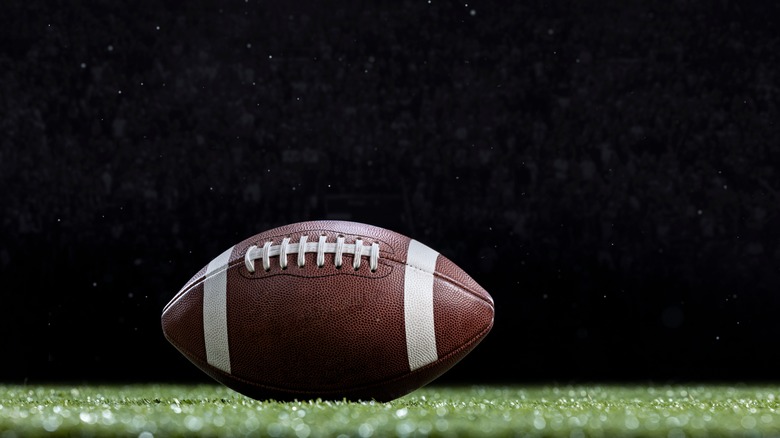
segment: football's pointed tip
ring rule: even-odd
[[[177,298],[166,306],[161,316],[161,328],[166,339],[174,346],[188,357],[200,358],[205,357],[205,345],[202,327],[203,321],[202,305],[203,299],[202,286],[197,286],[177,296]]]

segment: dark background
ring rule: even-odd
[[[748,380],[776,379],[780,272],[778,61],[778,2],[603,1],[599,2],[533,1],[484,3],[413,0],[385,2],[241,2],[3,2],[0,20],[0,380],[12,382],[211,380],[183,358],[161,335],[160,310],[187,279],[225,248],[260,231],[296,221],[324,218],[350,219],[386,227],[418,239],[455,261],[495,297],[496,325],[487,339],[440,381],[509,382]]]

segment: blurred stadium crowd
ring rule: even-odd
[[[778,8],[733,2],[605,2],[598,7],[562,2],[514,2],[504,6],[408,1],[367,10],[354,7],[190,3],[181,5],[154,2],[115,10],[81,2],[56,12],[18,1],[1,21],[5,49],[0,52],[0,178],[4,187],[0,247],[0,271],[18,287],[42,264],[57,273],[139,296],[138,286],[163,303],[198,265],[224,246],[268,227],[310,218],[333,217],[377,223],[425,240],[496,288],[511,289],[518,277],[554,291],[551,275],[571,274],[561,287],[577,286],[581,294],[601,295],[604,278],[632,279],[635,285],[665,277],[682,289],[718,286],[725,297],[736,289],[769,290],[780,278],[766,260],[780,261],[779,209],[778,38],[765,16]],[[143,270],[154,274],[140,286],[119,281]],[[176,258],[194,251],[199,263],[177,267]]]

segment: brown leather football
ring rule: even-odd
[[[245,395],[259,400],[393,400],[424,386],[446,372],[484,339],[493,326],[494,304],[490,295],[459,267],[426,245],[390,230],[354,222],[324,220],[296,223],[259,233],[224,251],[190,279],[165,307],[162,314],[162,329],[167,339],[188,359],[216,380]]]

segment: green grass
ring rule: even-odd
[[[320,402],[277,403],[252,400],[219,385],[16,386],[0,385],[0,438],[35,436],[209,436],[334,437],[435,436],[448,437],[471,436],[550,436],[573,437],[596,436],[612,437],[651,436],[667,437],[700,436],[780,436],[780,385],[672,385],[668,386],[592,385],[427,387],[390,403]]]

